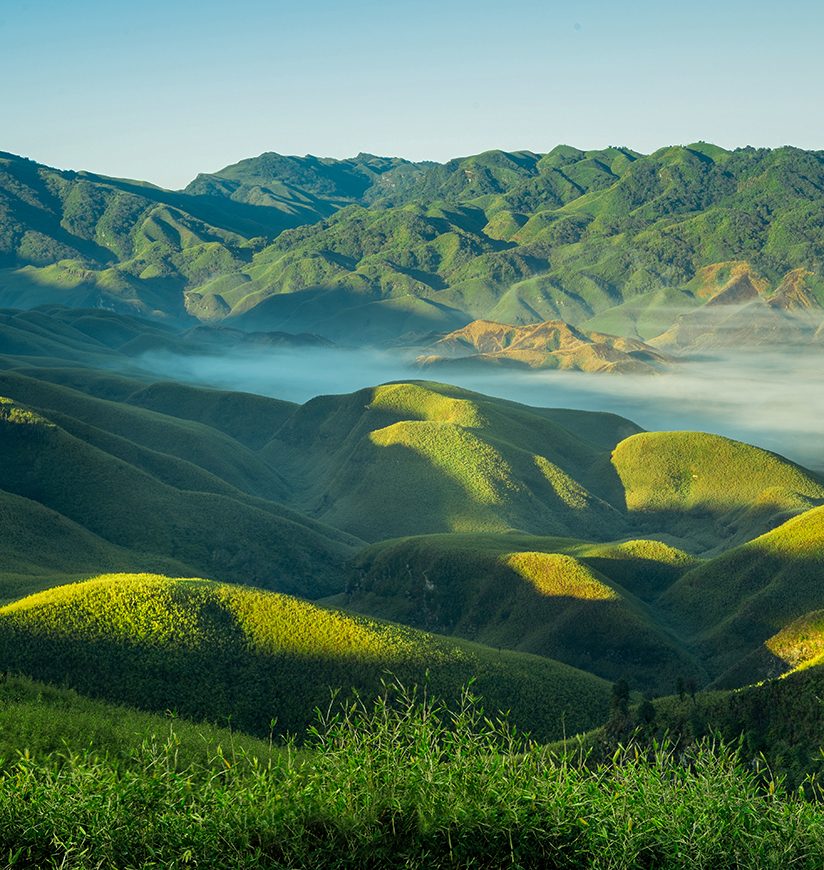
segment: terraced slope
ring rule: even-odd
[[[82,583],[50,589],[0,609],[0,656],[8,667],[41,679],[67,684],[84,693],[153,710],[175,710],[187,717],[225,722],[230,716],[233,726],[265,736],[274,727],[276,731],[301,731],[314,717],[315,707],[328,705],[332,688],[357,689],[367,697],[377,691],[389,670],[408,684],[425,682],[442,697],[455,698],[471,676],[491,709],[511,709],[514,720],[540,738],[557,737],[566,729],[587,727],[606,714],[610,686],[598,678],[545,658],[498,651],[322,609],[298,599],[200,579],[171,579],[149,575],[109,575]]]

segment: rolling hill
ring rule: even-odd
[[[447,531],[504,531],[512,527],[534,533],[617,537],[626,526],[623,514],[609,500],[620,499],[604,446],[638,430],[632,423],[614,416],[536,409],[429,382],[390,384],[344,396],[318,397],[297,409],[261,454],[279,466],[295,491],[294,504],[314,517],[370,541],[400,535]]]
[[[687,573],[662,596],[661,603],[692,637],[692,642],[709,662],[721,685],[740,685],[782,673],[813,660],[817,649],[815,612],[822,608],[821,580],[824,563],[824,508],[817,507]],[[807,641],[813,645],[804,652]]]
[[[219,577],[236,577],[250,583],[311,596],[323,595],[341,588],[340,568],[357,541],[273,502],[251,496],[197,465],[132,441],[59,413],[48,417],[8,397],[0,405],[0,442],[4,459],[0,466],[0,487],[14,511],[16,540],[35,539],[45,525],[51,532],[27,559],[19,543],[9,556],[16,573],[34,575],[62,558],[65,570],[89,566],[95,552],[106,554],[104,563],[118,566],[210,569]],[[28,378],[3,386],[49,386],[49,397],[72,401],[71,393]],[[224,453],[236,457],[242,446],[230,441]],[[149,432],[159,433],[156,423],[164,419],[149,419]],[[150,412],[133,409],[137,420]]]
[[[680,674],[703,677],[703,668],[683,644],[657,621],[657,614],[644,602],[656,597],[698,560],[657,541],[633,541],[616,544],[596,545],[574,540],[533,537],[513,534],[483,535],[448,534],[384,541],[362,550],[354,560],[346,593],[329,600],[338,606],[442,633],[476,640],[491,646],[524,651],[555,658],[613,681],[632,675],[633,686],[658,694],[669,691]]]
[[[262,735],[276,710],[251,696],[263,679],[307,687],[299,714],[290,708],[282,727],[300,731],[331,684],[373,691],[386,670],[418,683],[429,669],[432,685],[452,697],[473,673],[490,709],[511,707],[539,735],[558,734],[556,712],[563,707],[568,728],[587,728],[606,718],[609,681],[626,679],[634,690],[662,696],[686,679],[698,687],[736,687],[802,667],[815,673],[822,652],[821,531],[824,485],[817,475],[773,453],[704,432],[644,432],[629,420],[611,414],[531,407],[431,381],[394,382],[338,396],[321,396],[302,404],[160,380],[140,368],[141,347],[233,347],[237,341],[279,341],[212,326],[179,329],[114,312],[47,306],[36,310],[0,312],[0,518],[1,625],[10,630],[2,655],[9,668],[119,702],[223,721],[227,716]],[[402,654],[338,660],[319,634],[327,612],[298,601],[273,611],[265,594],[243,586],[288,593],[349,610],[327,633],[342,638],[364,624],[401,638]],[[260,610],[286,646],[303,638],[323,654],[266,647],[242,614]],[[734,279],[763,289],[745,269],[732,278],[722,270],[704,277],[707,307]],[[242,586],[124,576],[146,571],[181,577],[208,576]],[[489,335],[465,331],[455,343],[488,337],[505,345],[510,328],[494,326]],[[119,623],[117,614],[141,614],[143,601],[158,625]],[[238,687],[216,689],[210,698],[200,673],[224,687],[232,670],[243,675]],[[806,298],[797,283],[782,290],[791,308]],[[110,672],[92,669],[84,656],[111,662]],[[576,675],[568,692],[557,687],[560,672]],[[81,582],[104,573],[97,586]]]
[[[709,550],[713,540],[723,539],[726,544],[742,543],[779,524],[788,518],[818,505],[824,497],[824,483],[814,474],[773,453],[716,435],[692,432],[655,432],[637,434],[622,441],[612,453],[612,462],[624,488],[627,512],[639,517],[647,528],[668,530],[695,543],[705,541]]]
[[[542,657],[500,651],[322,609],[296,598],[198,579],[173,579],[152,575],[108,575],[81,583],[54,588],[0,608],[0,656],[8,668],[53,682],[65,683],[84,693],[151,710],[175,710],[188,718],[227,722],[251,733],[300,732],[315,719],[315,708],[329,706],[331,689],[357,689],[366,698],[379,691],[387,672],[408,683],[425,683],[439,696],[455,700],[470,677],[494,709],[510,709],[514,720],[542,739],[561,736],[564,727],[578,729],[602,719],[608,706],[609,684],[593,676]]]

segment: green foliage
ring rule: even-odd
[[[649,745],[655,738],[669,740],[682,751],[708,736],[738,743],[740,754],[752,770],[771,771],[786,777],[789,786],[797,787],[810,777],[814,779],[824,774],[824,754],[821,747],[821,700],[824,689],[824,668],[817,665],[794,671],[785,677],[735,689],[696,692],[688,679],[680,694],[656,699],[653,703],[641,701],[618,739],[634,734],[639,743]],[[582,737],[581,744],[594,752],[596,757],[608,757],[616,746],[608,727]]]
[[[166,748],[173,752],[176,763],[183,767],[196,763],[209,763],[222,748],[244,754],[265,763],[280,750],[269,741],[261,741],[242,733],[212,726],[206,723],[193,724],[166,711],[162,714],[152,714],[87,698],[71,690],[4,673],[0,678],[0,767],[7,767],[22,755],[47,764],[87,752],[118,766],[128,766],[140,747]]]
[[[258,868],[268,867],[479,868],[567,866],[701,868],[816,868],[824,861],[824,820],[820,806],[784,789],[780,781],[762,779],[731,749],[704,741],[680,757],[666,746],[646,755],[630,749],[617,752],[612,760],[593,769],[531,746],[505,722],[487,719],[471,695],[456,706],[446,706],[402,691],[371,704],[356,702],[315,729],[312,755],[300,757],[286,751],[264,763],[238,752],[217,751],[211,762],[186,765],[176,756],[173,738],[167,746],[143,746],[125,766],[77,752],[45,762],[22,757],[0,773],[0,850],[22,866],[77,868],[92,866],[144,867],[153,862],[165,867]]]

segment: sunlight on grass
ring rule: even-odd
[[[521,552],[508,555],[501,560],[522,578],[530,583],[541,595],[549,597],[567,597],[585,600],[614,600],[621,598],[616,591],[596,577],[592,571],[569,555],[534,552]]]
[[[463,487],[468,497],[483,505],[501,505],[504,501],[504,493],[519,490],[513,470],[500,453],[488,444],[461,426],[452,423],[438,422],[403,421],[370,433],[369,437],[372,443],[381,447],[399,445],[410,449],[427,459],[440,471]]]

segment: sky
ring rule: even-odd
[[[824,119],[820,89],[824,76],[824,3],[803,1],[694,0],[690,3],[527,0],[420,0],[416,2],[215,0],[0,0],[0,148],[60,168],[83,169],[180,188],[197,175],[266,151],[345,158],[361,151],[419,159],[443,160],[494,148],[546,151],[561,142],[585,148],[624,145],[646,152],[667,145],[706,139],[726,147],[794,145],[807,148],[824,148]]]

